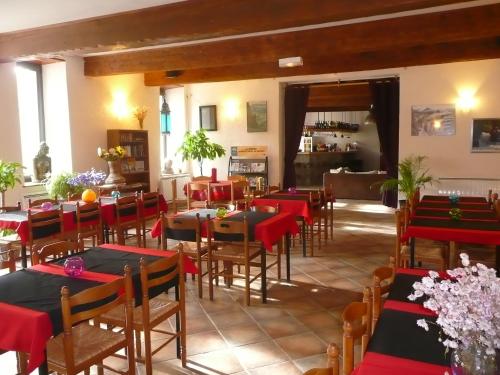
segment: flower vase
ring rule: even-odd
[[[105,184],[122,184],[126,182],[124,177],[121,174],[121,161],[119,160],[111,160],[113,161],[108,161],[109,173],[105,181]]]
[[[138,120],[140,129],[143,129],[143,123],[144,119],[139,118]]]
[[[476,342],[472,342],[467,345],[460,346],[451,353],[451,365],[452,375],[493,375],[498,374],[496,371],[496,358],[495,354],[487,354],[484,346],[479,344]]]

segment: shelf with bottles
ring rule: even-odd
[[[344,133],[355,133],[359,131],[359,124],[341,123],[338,122],[336,123],[332,121],[328,124],[320,127],[315,126],[313,127],[309,126],[305,126],[303,132],[304,136],[311,136],[317,132],[326,133],[324,132],[333,133],[337,132]]]

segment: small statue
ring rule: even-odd
[[[41,142],[39,151],[33,161],[34,181],[36,182],[40,182],[50,177],[51,171],[51,159],[48,155],[49,151],[49,147],[45,142]]]
[[[174,170],[172,166],[173,164],[172,160],[167,160],[165,163],[165,173],[168,174],[174,174]]]

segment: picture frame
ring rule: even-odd
[[[247,132],[267,132],[267,101],[252,101],[247,103]]]
[[[203,129],[207,131],[217,131],[217,124],[216,105],[208,105],[199,107],[200,129]]]
[[[472,120],[471,131],[471,153],[490,152],[500,152],[500,118],[478,118]]]
[[[438,105],[416,105],[411,107],[411,136],[451,136],[456,134],[456,124],[455,105],[451,104],[442,104]]]

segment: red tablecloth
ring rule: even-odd
[[[45,359],[44,353],[47,342],[52,335],[53,330],[51,321],[47,313],[34,310],[27,308],[0,302],[0,349],[11,351],[19,351],[26,352],[30,354],[28,366],[28,373],[37,368]],[[158,250],[116,245],[110,244],[100,246],[111,250],[132,252],[141,254],[168,257],[173,255],[174,251],[162,251]],[[109,282],[121,277],[115,275],[85,271],[78,279],[81,279],[103,282]],[[39,272],[48,273],[61,276],[67,276],[64,272],[63,267],[50,264],[38,265],[30,268]],[[197,273],[195,264],[187,257],[184,257],[184,268],[187,273]],[[61,293],[58,289],[57,293]]]
[[[231,181],[219,181],[217,182],[210,182],[210,190],[211,192],[210,197],[210,201],[231,201]],[[208,200],[208,195],[206,191],[193,191],[191,195],[191,199],[198,201],[204,201]],[[244,194],[242,188],[236,187],[234,193],[234,199],[244,199]],[[183,189],[185,195],[187,195],[187,183]]]
[[[460,229],[441,227],[431,227],[417,226],[410,224],[402,238],[402,239],[406,241],[411,237],[428,239],[438,241],[451,241],[467,243],[471,243],[491,245],[500,245],[500,231],[484,230]]]
[[[251,205],[261,205],[276,206],[278,203],[280,212],[284,212],[292,214],[295,217],[300,216],[304,218],[307,223],[312,223],[312,213],[309,205],[308,198],[303,200],[294,199],[294,200],[283,199],[263,198],[256,198],[252,200]],[[306,197],[306,195],[303,196]]]

